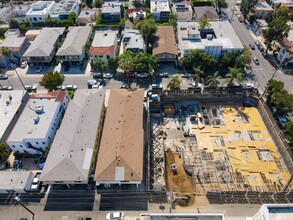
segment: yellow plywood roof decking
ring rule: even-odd
[[[222,158],[229,161],[229,163],[233,172],[240,172],[246,184],[252,187],[260,187],[264,185],[263,181],[266,180],[270,181],[275,184],[279,184],[284,185],[290,176],[282,163],[281,158],[273,141],[256,107],[244,107],[240,105],[234,105],[232,106],[221,106],[219,107],[224,125],[219,126],[207,125],[202,130],[191,128],[198,142],[198,149],[213,153],[215,160],[219,160]],[[225,152],[225,156],[224,154],[218,152]]]

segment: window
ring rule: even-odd
[[[42,142],[42,144],[45,144],[45,142]]]
[[[37,21],[37,18],[35,17],[33,17],[33,21]]]
[[[108,56],[107,54],[107,60],[111,59],[110,58],[109,54]]]
[[[36,142],[37,145],[40,143]]]
[[[42,20],[41,16],[40,18],[39,16],[39,20]]]
[[[15,148],[15,145],[12,145],[13,148]]]
[[[23,145],[20,145],[21,148],[23,148]]]

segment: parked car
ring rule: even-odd
[[[28,91],[33,91],[37,89],[37,84],[32,84],[34,85],[25,85],[25,89]]]
[[[189,78],[190,76],[190,74],[189,73],[188,73],[181,74],[181,77],[184,78]]]
[[[2,86],[1,85],[0,90],[13,90],[13,87],[11,86],[4,86],[6,85]]]
[[[160,73],[159,76],[163,78],[167,78],[169,76],[168,73]]]
[[[256,65],[259,65],[260,64],[258,58],[254,57],[253,60]]]
[[[137,76],[137,78],[147,78],[149,76],[148,73],[138,73]]]
[[[66,89],[71,90],[76,90],[77,89],[77,85],[68,85],[67,84]]]
[[[250,42],[249,47],[253,50],[255,50],[255,45],[251,43]]]
[[[246,82],[248,83],[245,83],[245,86],[248,88],[253,88],[254,86],[254,84],[250,82]]]
[[[127,84],[123,84],[119,87],[122,89],[128,89],[128,85]]]
[[[8,66],[14,69],[17,67],[16,64],[12,63],[7,64],[10,65]]]
[[[4,74],[0,74],[0,80],[4,80],[8,79],[8,76]]]
[[[27,65],[27,61],[23,61],[21,64],[21,68],[25,68]]]
[[[152,85],[152,89],[163,89],[163,86],[160,84],[152,84],[151,87]]]
[[[109,73],[107,73],[102,76],[106,79],[110,79],[113,78],[113,74]]]
[[[87,81],[88,87],[88,88],[92,89],[97,88],[99,88],[100,84],[100,82],[96,80],[89,80]]]
[[[41,66],[39,66],[36,68],[36,72],[39,73],[42,71],[43,67]]]
[[[283,129],[284,127],[285,129],[285,126],[288,121],[288,120],[285,115],[281,115],[283,116],[279,116],[277,117],[278,121]]]
[[[113,213],[108,213],[106,216],[106,220],[123,220],[125,215],[124,214],[123,212],[111,212]]]
[[[57,89],[65,90],[66,88],[66,86],[62,85],[61,86],[57,86]]]
[[[102,78],[102,74],[100,73],[93,73],[93,77],[94,79],[98,79]]]

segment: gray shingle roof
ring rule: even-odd
[[[69,29],[69,33],[68,33],[64,42],[57,52],[56,55],[59,56],[78,56],[82,54],[83,52],[83,48],[84,48],[89,36],[91,32],[91,27],[70,27]]]
[[[94,151],[99,124],[104,104],[104,90],[77,90],[75,93],[74,99],[70,101],[65,114],[61,125],[57,133],[53,142],[41,176],[41,181],[48,182],[62,181],[66,183],[73,183],[76,181],[87,182],[90,170],[90,166],[92,161],[93,151]]]
[[[24,54],[23,57],[36,57],[49,56],[53,50],[55,44],[59,37],[59,36],[63,34],[65,30],[65,28],[61,27],[57,28],[43,28],[36,38]]]

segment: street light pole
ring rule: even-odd
[[[24,203],[23,203],[19,197],[15,196],[14,198],[17,202],[19,204],[29,212],[32,214],[32,220],[34,220],[34,218],[35,214],[28,208],[26,207]]]
[[[16,69],[15,70],[15,71],[17,75],[17,76],[20,81],[22,85],[24,90],[26,90],[24,85]]]

